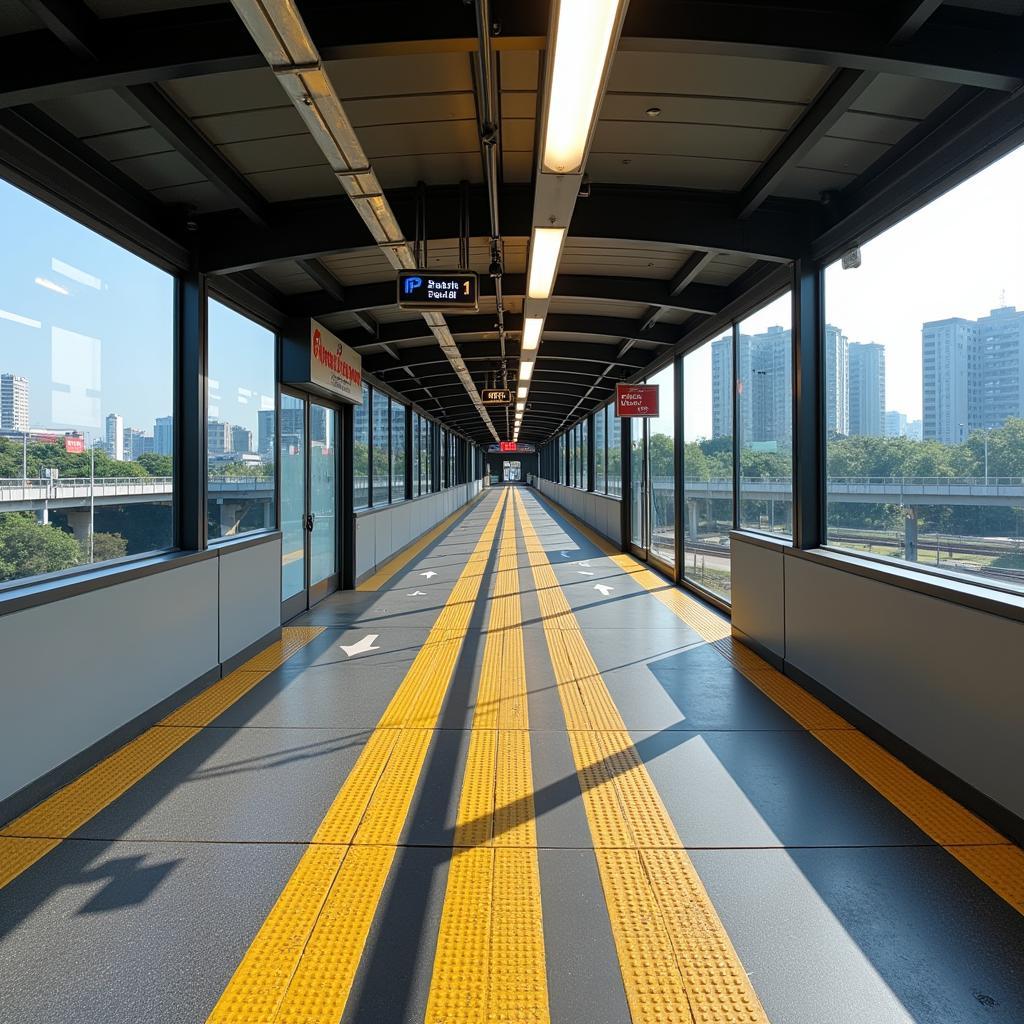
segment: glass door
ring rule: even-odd
[[[637,554],[646,559],[648,554],[650,530],[648,491],[649,493],[649,470],[646,419],[632,418],[630,425],[630,508],[631,542]]]
[[[279,453],[281,496],[282,562],[282,621],[286,621],[337,589],[339,578],[338,551],[338,415],[336,409],[318,403],[300,394],[282,391],[281,402]]]

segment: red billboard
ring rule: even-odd
[[[616,415],[620,417],[657,417],[659,413],[659,385],[641,384],[616,384]]]
[[[64,440],[64,444],[66,452],[71,453],[85,453],[85,438],[81,436],[69,435],[65,435]]]

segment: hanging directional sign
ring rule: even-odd
[[[478,307],[478,275],[473,272],[458,270],[442,271],[419,269],[407,271],[399,271],[397,281],[397,299],[400,308],[413,310],[460,311],[476,311]]]
[[[528,443],[508,441],[487,444],[486,454],[530,454],[535,453],[536,449],[534,444]]]
[[[513,392],[509,389],[481,389],[481,400],[485,406],[507,406],[512,404],[513,400]]]
[[[616,384],[616,394],[615,415],[621,418],[626,417],[657,417],[659,413],[659,385],[625,384]]]

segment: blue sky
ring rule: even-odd
[[[84,430],[97,437],[103,433],[106,414],[122,414],[125,424],[152,434],[155,418],[172,414],[174,289],[172,277],[12,186],[0,180],[0,218],[7,242],[0,250],[0,372],[12,372],[29,378],[30,426]],[[274,390],[274,345],[272,333],[213,301],[210,311],[210,376],[218,388],[211,387],[211,414],[252,430],[256,441],[258,409],[272,406]]]

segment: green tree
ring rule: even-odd
[[[92,557],[92,562],[101,562],[124,557],[127,553],[128,544],[126,539],[118,533],[104,533],[98,532],[93,534]],[[81,561],[86,564],[89,560],[90,547],[89,538],[84,538],[78,542],[81,550]]]
[[[137,464],[143,468],[148,475],[156,477],[170,477],[173,473],[173,458],[169,455],[153,453],[144,453],[136,460]]]
[[[7,513],[0,516],[0,582],[67,569],[80,563],[80,549],[73,536],[51,525],[39,525],[31,513]]]

